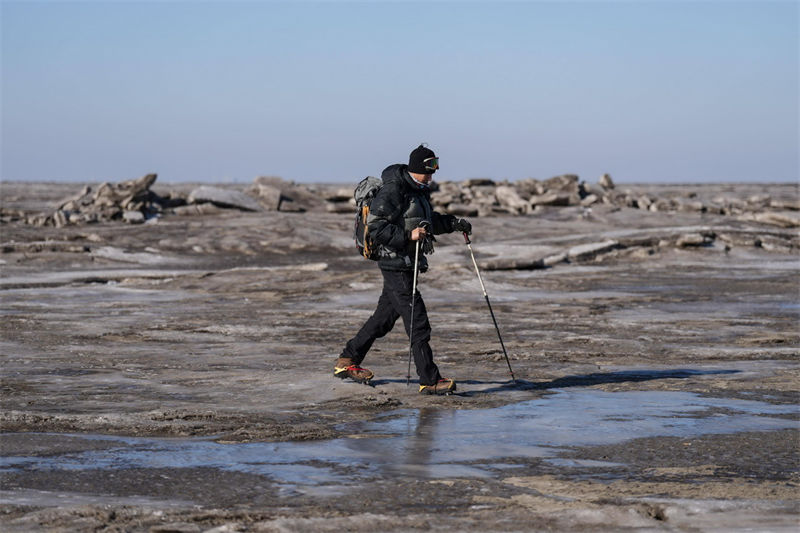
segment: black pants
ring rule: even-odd
[[[353,338],[348,341],[340,357],[350,358],[356,364],[361,364],[375,340],[384,336],[391,331],[397,319],[402,317],[406,332],[412,339],[411,348],[420,385],[433,385],[441,378],[438,368],[433,361],[433,355],[429,344],[431,332],[425,305],[418,290],[415,295],[414,307],[413,336],[410,331],[413,276],[412,271],[394,271],[382,270],[384,285],[375,311]]]

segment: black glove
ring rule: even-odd
[[[463,219],[457,219],[453,221],[453,230],[469,234],[471,234],[472,228],[471,224],[468,220],[461,218]]]
[[[432,254],[434,251],[434,244],[433,244],[436,240],[433,234],[426,234],[424,238],[422,239],[421,246],[423,254],[428,255]]]

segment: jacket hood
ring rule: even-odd
[[[408,172],[408,165],[404,164],[394,164],[384,169],[381,178],[384,183],[396,182],[400,185],[413,191],[428,191],[430,186],[422,186],[418,184],[413,180]]]

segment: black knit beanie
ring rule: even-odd
[[[419,174],[433,174],[438,167],[438,161],[434,152],[430,149],[421,144],[410,153],[408,167],[408,171]],[[435,166],[434,163],[433,159],[435,159]]]

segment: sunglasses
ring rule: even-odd
[[[431,157],[433,158],[428,158],[423,161],[426,170],[429,170],[434,171],[439,169],[439,158],[437,157]]]

